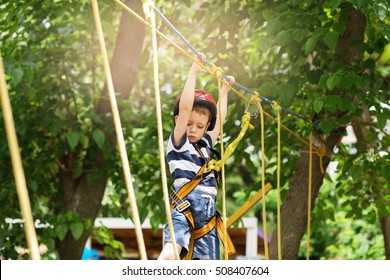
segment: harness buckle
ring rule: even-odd
[[[187,200],[183,200],[179,205],[178,203],[176,207],[179,212],[182,212],[189,208],[190,204],[191,205],[189,201]]]

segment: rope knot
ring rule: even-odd
[[[272,104],[272,108],[274,109],[276,114],[278,114],[281,109],[281,106],[279,105],[274,101]]]
[[[325,148],[321,147],[317,149],[317,154],[320,158],[321,157],[325,156]]]
[[[211,170],[215,170],[215,171],[219,172],[221,167],[221,162],[219,161],[215,161],[217,160],[213,159],[209,161],[207,165],[207,169]]]
[[[243,127],[248,126],[249,129],[253,130],[254,128],[255,127],[251,124],[250,123],[251,117],[249,112],[246,112],[242,117],[241,128],[245,128]]]
[[[262,101],[259,96],[259,93],[255,91],[251,98],[251,102],[256,103],[261,103]]]
[[[213,76],[214,75],[217,79],[222,80],[223,76],[222,75],[222,68],[220,67],[218,67],[214,64],[212,64],[210,70]]]
[[[316,150],[316,154],[317,154],[320,160],[320,169],[322,174],[324,174],[325,170],[324,172],[323,163],[323,158],[326,154],[326,151],[324,147],[321,147]]]

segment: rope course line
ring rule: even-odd
[[[265,144],[264,135],[264,112],[261,103],[260,99],[257,103],[259,108],[260,117],[261,139],[260,138],[261,144],[261,160],[262,164],[261,168],[262,188],[262,196],[265,197],[265,147],[264,142]],[[266,206],[265,199],[263,199],[262,202],[262,218],[263,226],[264,240],[265,260],[269,260],[268,238],[267,227],[266,210]],[[258,95],[254,95],[255,98]]]
[[[126,185],[128,192],[136,235],[137,242],[141,260],[146,260],[147,258],[145,247],[138,210],[136,202],[134,188],[132,183],[132,179],[124,138],[120,117],[115,94],[107,52],[105,44],[97,0],[91,0],[92,2],[93,11],[101,52],[103,58],[104,68],[111,106],[117,138],[125,180]]]
[[[220,136],[220,153],[222,161],[221,170],[221,176],[222,198],[222,216],[223,226],[222,231],[223,229],[222,241],[224,245],[223,249],[224,247],[223,256],[226,261],[228,258],[228,253],[226,249],[227,247],[227,227],[226,220],[227,222],[226,215],[226,199],[225,176],[225,170],[224,165],[225,163],[224,158],[225,154],[223,136],[223,124],[222,109],[223,105],[221,101],[222,99],[221,85],[221,81],[222,80],[218,79],[218,96],[219,104]],[[217,74],[221,73],[219,70]]]
[[[275,102],[272,106],[275,111],[275,113],[277,116],[277,170],[277,197],[278,195],[277,202],[277,231],[278,253],[278,259],[281,260],[282,258],[281,245],[282,247],[281,240],[281,214],[280,207],[281,209],[280,201],[281,203],[280,194],[280,182],[281,160],[281,141],[280,137],[281,119],[280,109],[281,107],[276,103]]]
[[[161,179],[162,179],[163,195],[167,219],[168,224],[172,241],[175,258],[177,260],[181,259],[180,258],[177,248],[177,244],[173,227],[173,224],[171,215],[166,172],[165,163],[164,141],[162,123],[161,102],[159,86],[158,73],[158,54],[156,32],[155,16],[152,2],[148,0],[146,0],[143,5],[143,9],[145,14],[146,19],[150,18],[149,19],[151,23],[152,41],[153,49],[153,59],[154,77],[155,99],[155,103],[157,119],[158,137],[160,159]]]
[[[181,39],[191,50],[194,54],[198,55],[200,54],[196,50],[185,38],[167,18],[154,6],[155,11],[161,18],[170,28],[173,31],[178,35]],[[282,110],[294,116],[303,120],[308,123],[310,123],[308,119],[282,106],[280,106]],[[256,92],[236,82],[235,81],[233,85],[255,96]],[[264,101],[271,105],[273,105],[275,102],[263,96],[259,95],[258,97],[260,98]],[[213,64],[212,64],[206,60],[204,63],[211,68]],[[228,76],[221,72],[221,74],[224,78],[228,80]]]
[[[160,31],[156,29],[157,34],[176,48],[190,59],[194,61],[199,64],[207,71],[214,76],[212,69],[217,67],[209,62],[205,61],[208,66],[206,67],[202,65],[190,54]],[[139,21],[145,25],[151,27],[151,24],[145,20],[139,15],[134,11],[119,0],[112,0],[115,2],[125,10],[132,15]],[[308,142],[294,132],[283,124],[280,126],[287,131],[291,135],[296,138],[304,144],[309,145]],[[232,91],[248,103],[252,103],[252,101],[243,95],[239,92],[233,87],[229,84],[224,82]],[[273,104],[275,102],[260,96],[257,91],[253,91],[244,87],[247,91],[255,96],[258,95],[260,99],[269,103],[271,102]],[[264,110],[264,114],[273,121],[276,122],[277,120]],[[314,124],[309,119],[299,116],[300,119],[304,120],[308,124]],[[294,115],[297,115],[288,109],[280,106],[282,110]],[[192,45],[188,43],[190,48],[195,54],[199,54]],[[154,9],[157,9],[156,13],[165,17],[158,9],[154,7]],[[244,86],[234,83],[237,87],[242,87]],[[182,38],[187,42],[189,42],[178,32]],[[316,143],[312,145],[317,149]],[[227,77],[222,73],[220,74],[224,77]],[[171,23],[173,29],[178,30],[172,25]]]
[[[40,255],[37,236],[35,230],[34,222],[32,214],[30,201],[27,188],[26,180],[22,163],[15,126],[10,100],[6,84],[4,70],[1,53],[0,54],[0,97],[8,143],[16,186],[21,212],[23,219],[24,229],[29,250],[29,255],[32,260],[40,260]]]
[[[249,103],[247,108],[251,105],[255,105],[261,113],[261,117],[260,124],[261,128],[262,160],[262,196],[265,196],[264,143],[264,115],[277,123],[277,144],[278,148],[277,163],[277,181],[278,203],[277,209],[278,221],[277,229],[278,245],[278,259],[282,259],[281,246],[280,208],[280,181],[281,159],[281,148],[280,131],[282,127],[286,131],[299,140],[310,147],[310,161],[313,154],[317,154],[320,159],[320,168],[323,173],[322,160],[323,156],[328,156],[325,149],[314,144],[312,140],[312,132],[310,135],[310,143],[299,136],[290,129],[281,123],[281,110],[304,121],[309,125],[317,125],[314,122],[284,107],[252,90],[236,82],[230,85],[228,76],[222,73],[221,68],[205,60],[202,64],[198,61],[186,51],[158,30],[155,28],[155,21],[152,25],[119,0],[113,0],[143,23],[151,27],[154,31],[154,35],[157,34],[166,40],[191,59],[200,65],[204,69],[214,76],[218,81],[218,94],[220,95],[221,82],[225,84],[234,92]],[[154,12],[159,15],[162,20],[168,25],[170,29],[176,33],[179,37],[196,56],[200,54],[155,6],[151,0],[143,0],[144,3],[147,2],[149,11],[145,14]],[[211,161],[208,168],[217,170],[222,169],[222,182],[223,196],[222,200],[223,208],[224,231],[226,231],[226,207],[224,198],[224,163],[226,159],[224,153],[223,140],[221,141],[221,153],[222,157],[219,162]],[[276,118],[265,112],[260,103],[263,101],[271,105],[276,115]],[[265,202],[263,198],[263,223],[266,243],[267,242]],[[231,86],[234,86],[253,95],[251,101]],[[265,245],[265,249],[266,259],[269,259],[268,254],[268,244]],[[232,145],[232,151],[227,148],[227,157],[236,147]],[[223,131],[222,126],[220,130],[222,139]],[[311,184],[311,180],[309,178],[309,188]],[[310,225],[308,225],[308,231],[310,231]],[[225,243],[225,233],[223,242]],[[313,152],[313,146],[316,148]],[[311,170],[309,172],[311,178]]]

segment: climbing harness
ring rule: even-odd
[[[194,143],[193,145],[203,159],[204,163],[192,180],[183,185],[180,189],[176,192],[172,185],[170,195],[172,201],[170,207],[171,211],[175,208],[186,216],[188,222],[190,227],[191,233],[190,243],[188,252],[183,259],[188,260],[192,259],[193,252],[194,248],[194,244],[195,240],[202,237],[208,233],[216,226],[220,239],[223,235],[223,221],[219,214],[213,217],[206,225],[201,228],[197,229],[195,228],[195,224],[193,216],[190,210],[190,202],[184,198],[188,195],[196,188],[203,178],[207,177],[211,171],[207,169],[207,162],[205,157],[198,144]],[[223,242],[224,245],[229,255],[235,253],[234,246],[229,236],[227,242]]]

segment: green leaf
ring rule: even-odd
[[[329,48],[329,49],[334,50],[337,44],[339,36],[338,35],[336,32],[329,32],[325,35],[324,40],[326,44]]]
[[[265,20],[270,21],[274,16],[274,12],[273,14],[272,10],[263,10],[262,12],[262,16],[263,16]]]
[[[381,21],[385,21],[387,14],[388,12],[389,14],[389,7],[385,5],[385,4],[378,1],[377,1],[373,3],[373,8],[378,17]]]
[[[61,225],[57,225],[55,229],[56,232],[58,237],[61,241],[63,241],[65,237],[68,230],[67,226],[64,224],[59,224]]]
[[[272,18],[268,23],[266,29],[267,27],[267,34],[271,36],[272,36],[278,31],[279,31],[282,26],[282,22],[278,19],[280,18]]]
[[[82,222],[75,222],[77,223],[72,223],[70,226],[70,230],[75,240],[78,240],[81,236],[83,232],[84,228]]]
[[[327,97],[324,104],[324,107],[331,113],[335,112],[338,107],[339,101],[340,101],[340,97],[336,95],[332,95],[328,97]]]
[[[95,141],[100,149],[104,149],[103,148],[105,141],[105,135],[103,131],[99,129],[95,129],[93,132],[93,137]]]
[[[383,130],[386,125],[387,121],[387,119],[388,119],[386,114],[378,114],[377,117],[377,125],[380,130]]]
[[[333,122],[330,120],[323,120],[325,121],[321,121],[319,125],[320,129],[324,132],[324,134],[328,135],[330,133],[334,126]]]
[[[318,113],[322,110],[324,103],[322,99],[318,99],[316,100],[315,100],[313,105],[314,109],[315,112]]]
[[[335,87],[339,85],[342,81],[342,78],[340,76],[336,75],[332,76],[330,76],[327,81],[327,87],[330,91],[331,90]]]
[[[339,111],[354,112],[356,108],[355,107],[354,103],[347,99],[340,98],[340,101],[338,103],[338,108],[341,110]]]
[[[285,85],[280,85],[279,88],[280,96],[285,107],[286,106],[290,106],[297,92],[296,86],[292,84],[283,84]]]
[[[265,53],[269,51],[268,50],[272,47],[272,40],[267,36],[262,36],[260,41],[259,43],[259,47],[261,51]]]
[[[67,140],[69,145],[72,150],[75,148],[79,141],[80,137],[80,133],[78,132],[71,132],[67,134],[66,137]]]
[[[341,0],[330,0],[330,3],[333,10],[337,9],[339,6],[343,1]]]
[[[305,53],[306,55],[312,52],[316,46],[318,39],[316,37],[312,37],[310,38],[309,38],[305,45]]]
[[[370,58],[366,60],[363,65],[364,65],[365,68],[371,69],[375,69],[376,64],[374,60],[371,58]]]
[[[288,46],[288,45],[290,41],[290,33],[288,31],[284,30],[282,30],[275,36],[275,40],[274,40],[276,44],[281,46],[283,47]]]
[[[17,86],[21,81],[24,73],[22,69],[20,68],[14,68],[11,72],[11,74],[12,80],[11,80],[14,86]]]
[[[344,33],[345,29],[345,23],[339,22],[338,22],[334,24],[333,27],[333,31],[337,33],[338,35],[342,35]]]
[[[302,29],[298,29],[294,30],[292,34],[292,38],[297,42],[299,43],[303,40],[305,35],[305,31]]]

